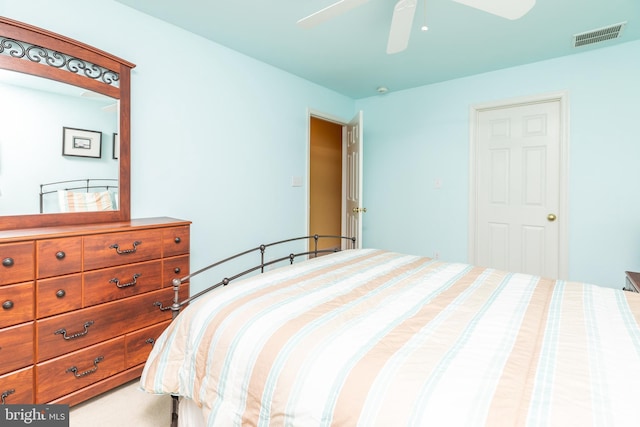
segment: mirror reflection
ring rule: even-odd
[[[6,70],[0,70],[0,115],[2,122],[0,129],[0,215],[10,215],[109,210],[117,210],[118,200],[119,153],[118,148],[118,100],[77,87],[59,82]]]

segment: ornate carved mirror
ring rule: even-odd
[[[121,221],[130,220],[130,73],[135,65],[78,41],[20,22],[0,17],[0,116],[4,117],[0,131],[0,230]]]

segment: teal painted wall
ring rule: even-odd
[[[59,0],[0,0],[0,14],[84,41],[137,64],[132,76],[132,209],[133,217],[172,216],[193,221],[192,268],[198,268],[216,258],[258,243],[306,233],[307,197],[304,187],[291,187],[291,177],[307,175],[307,108],[349,120],[357,109],[365,111],[365,188],[364,245],[427,255],[439,251],[441,259],[466,262],[468,221],[469,107],[474,104],[528,95],[567,90],[570,104],[569,236],[569,278],[618,287],[622,285],[625,269],[640,269],[640,200],[638,194],[640,146],[635,130],[640,96],[640,41],[576,55],[355,101],[111,1]],[[442,180],[442,189],[433,189],[435,178]]]
[[[624,282],[624,270],[640,270],[640,202],[638,186],[640,182],[640,143],[637,126],[640,110],[640,42],[632,42],[575,55],[360,100],[355,105],[365,113],[365,201],[368,211],[364,219],[364,245],[432,256],[437,250],[441,259],[466,262],[468,246],[469,166],[469,110],[471,105],[535,94],[564,91],[569,94],[570,135],[569,182],[569,278],[620,288]],[[442,189],[434,189],[434,179],[441,179]]]
[[[353,116],[354,100],[255,60],[110,0],[97,1],[75,0],[0,0],[0,15],[35,25],[90,44],[136,64],[132,74],[132,167],[131,171],[132,217],[170,216],[192,221],[191,264],[193,269],[199,268],[218,258],[259,244],[307,234],[307,187],[291,187],[291,176],[301,176],[306,186],[308,108],[348,120]]]

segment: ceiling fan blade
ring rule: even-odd
[[[303,28],[310,28],[328,20],[338,16],[371,0],[341,0],[324,8],[304,18],[301,19],[296,23]]]
[[[525,15],[534,7],[536,0],[452,0],[458,3],[490,13],[507,19],[514,20],[518,19]]]
[[[407,48],[409,40],[416,8],[417,0],[400,0],[395,4],[391,25],[387,48],[387,53],[392,54],[400,52]]]

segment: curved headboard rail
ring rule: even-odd
[[[308,256],[317,257],[318,255],[330,253],[339,252],[342,248],[335,247],[327,249],[319,249],[318,244],[320,239],[338,239],[351,242],[351,249],[356,248],[356,238],[352,237],[331,235],[316,235],[303,236],[287,239],[261,245],[238,253],[208,265],[190,274],[179,279],[174,279],[172,283],[174,292],[173,305],[165,307],[159,302],[156,304],[161,311],[172,310],[172,316],[175,318],[183,306],[205,294],[221,286],[226,286],[232,281],[251,273],[259,271],[262,274],[267,267],[287,261],[292,264],[297,257]],[[192,278],[201,274],[215,267],[217,267],[237,259],[256,254],[259,251],[260,258],[260,262],[254,266],[224,278],[218,282],[197,293],[182,301],[179,298],[179,290],[181,285]],[[287,254],[267,261],[265,259],[267,249],[273,247],[301,240],[313,241],[313,250]]]

